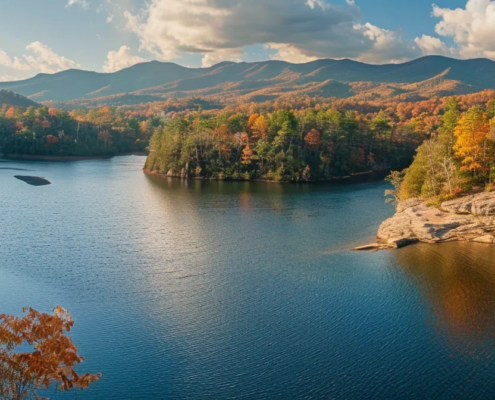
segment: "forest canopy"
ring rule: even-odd
[[[461,113],[460,100],[452,97],[448,103],[440,124],[437,130],[418,149],[412,165],[404,171],[402,180],[396,183],[399,200],[418,197],[427,199],[436,198],[443,200],[449,199],[477,188],[489,191],[494,189],[493,185],[495,178],[495,100],[491,100],[484,106],[476,105]]]
[[[478,177],[487,175],[490,141],[483,142],[483,158],[477,150],[472,161],[465,153],[468,133],[456,128],[462,116],[484,120],[475,129],[481,129],[485,138],[492,125],[494,91],[488,90],[479,93],[455,97],[435,98],[416,102],[333,100],[304,96],[280,99],[272,102],[240,104],[219,109],[196,99],[179,99],[128,106],[68,110],[43,106],[26,107],[7,105],[0,106],[0,153],[7,155],[88,156],[108,156],[125,153],[150,152],[145,168],[148,173],[209,179],[271,180],[280,181],[309,181],[329,179],[367,171],[410,168],[401,189],[401,197],[429,194],[428,184],[410,177],[423,174],[420,160],[426,160],[430,145],[435,152],[435,180],[433,193],[443,192],[444,174],[455,162],[460,175],[465,175],[465,170],[474,168]],[[434,150],[450,136],[450,148],[443,147],[448,159]],[[411,164],[419,146],[415,164]],[[440,166],[441,159],[449,165]],[[474,118],[473,106],[478,110]]]

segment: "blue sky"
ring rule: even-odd
[[[369,63],[401,62],[428,54],[438,54],[460,58],[486,57],[495,59],[495,0],[437,0],[435,8],[430,0],[178,0],[6,0],[0,6],[0,80],[11,80],[29,77],[41,72],[51,73],[70,68],[110,72],[147,60],[173,61],[183,65],[195,67],[212,65],[223,60],[250,61],[280,59],[292,62],[304,62],[319,58],[350,58]]]

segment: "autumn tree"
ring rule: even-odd
[[[5,114],[5,117],[8,118],[13,118],[15,117],[15,113],[16,111],[14,107],[12,105],[7,111]]]
[[[321,134],[318,130],[314,129],[311,129],[307,134],[304,139],[306,149],[313,152],[317,152],[318,151],[321,144]]]
[[[250,127],[252,132],[252,141],[255,142],[260,139],[266,139],[267,134],[269,127],[267,122],[264,116],[262,115],[261,115],[252,123]]]
[[[485,114],[480,107],[473,107],[461,118],[455,130],[455,134],[456,142],[454,146],[455,155],[460,159],[462,165],[461,170],[470,171],[476,176],[482,169],[486,168],[486,160],[490,134],[490,126]]]
[[[20,317],[4,314],[0,315],[0,399],[11,400],[40,399],[40,391],[47,390],[54,386],[58,391],[69,391],[73,389],[85,389],[100,378],[101,374],[78,374],[73,368],[84,360],[77,352],[77,348],[67,334],[72,328],[74,323],[69,313],[61,307],[55,307],[53,314],[41,313],[30,308],[24,310],[24,316]]]
[[[247,165],[251,164],[253,155],[253,151],[251,149],[249,145],[245,145],[247,146],[243,149],[242,155],[242,159],[241,164],[246,165]]]

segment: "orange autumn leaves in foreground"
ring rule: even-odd
[[[0,399],[16,399],[41,398],[38,392],[53,387],[61,391],[68,391],[72,389],[86,389],[91,384],[99,379],[100,374],[89,374],[79,375],[73,368],[84,360],[77,352],[77,348],[67,335],[73,327],[74,323],[69,313],[61,307],[56,307],[53,314],[41,313],[30,308],[24,310],[25,315],[21,317],[4,314],[0,315]]]

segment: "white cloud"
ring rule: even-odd
[[[69,0],[66,6],[66,8],[78,4],[76,5],[80,5],[83,9],[88,9],[89,7],[89,2],[88,2],[85,0]]]
[[[21,59],[15,56],[12,60],[8,55],[8,54],[1,50],[0,51],[0,65],[6,67],[21,71],[24,71],[31,70],[31,67],[27,64]]]
[[[355,28],[363,33],[363,35],[369,38],[372,43],[371,48],[361,54],[356,59],[363,62],[372,63],[397,63],[404,62],[422,55],[420,48],[412,41],[405,39],[401,31],[392,31],[380,28],[369,23],[362,25],[356,25]]]
[[[422,36],[415,41],[405,38],[402,32],[386,30],[368,23],[362,23],[361,11],[353,0],[346,0],[345,5],[335,5],[326,0],[149,0],[138,13],[124,12],[128,30],[134,32],[140,40],[140,49],[148,51],[159,59],[168,60],[180,58],[183,53],[202,54],[204,67],[223,60],[236,60],[243,55],[245,47],[259,44],[276,51],[271,58],[295,62],[306,62],[320,58],[349,58],[372,63],[399,62],[441,50],[442,45],[432,38]]]
[[[415,39],[415,42],[419,47],[424,55],[442,55],[446,56],[452,54],[452,50],[448,49],[446,44],[437,38],[426,35],[422,35],[422,36]]]
[[[11,58],[7,55],[7,53],[1,50],[0,51],[0,65],[2,66],[11,67],[12,63],[12,62]]]
[[[211,64],[212,60],[220,61],[222,53],[228,59],[236,58],[242,55],[244,47],[257,44],[264,44],[278,51],[275,57],[290,60],[309,60],[325,57],[341,58],[345,57],[356,58],[373,48],[375,40],[361,30],[355,28],[361,18],[359,9],[352,0],[348,0],[344,6],[333,5],[323,0],[271,0],[257,1],[235,0],[150,0],[143,10],[134,14],[126,10],[127,28],[135,33],[140,39],[140,48],[150,52],[160,59],[166,60],[179,58],[181,53],[203,54],[205,65]]]
[[[330,5],[322,0],[307,0],[306,4],[312,9],[313,9],[317,6],[324,10],[330,8]]]
[[[107,15],[106,21],[107,23],[111,23],[113,21],[114,17],[114,15],[112,14],[108,16]]]
[[[270,49],[277,50],[276,54],[271,55],[271,60],[281,60],[286,61],[292,63],[305,63],[316,60],[317,57],[308,56],[301,52],[301,50],[293,46],[286,44],[267,43],[265,47]]]
[[[5,52],[0,50],[0,65],[14,70],[23,71],[37,71],[47,73],[53,73],[72,68],[77,68],[81,66],[75,62],[64,57],[56,53],[49,47],[38,41],[32,43],[25,48],[32,53],[11,59]]]
[[[115,72],[120,70],[134,65],[138,63],[145,62],[146,60],[138,56],[132,55],[130,47],[125,46],[121,46],[118,51],[110,51],[107,56],[107,59],[103,66],[103,71],[108,73]]]
[[[485,0],[469,0],[466,5],[465,9],[457,9],[441,8],[436,5],[433,6],[433,16],[441,19],[435,29],[437,34],[448,37],[452,37],[456,43],[459,55],[464,58],[481,57],[486,57],[495,59],[495,1]]]
[[[38,41],[32,43],[25,48],[36,55],[24,55],[24,61],[34,70],[38,70],[45,73],[53,73],[72,68],[80,68],[79,64],[56,53],[49,47]]]
[[[242,61],[240,57],[245,53],[240,49],[228,49],[224,50],[219,50],[214,52],[210,52],[205,54],[202,60],[202,67],[209,67],[219,63],[223,61],[229,61],[240,62]]]

